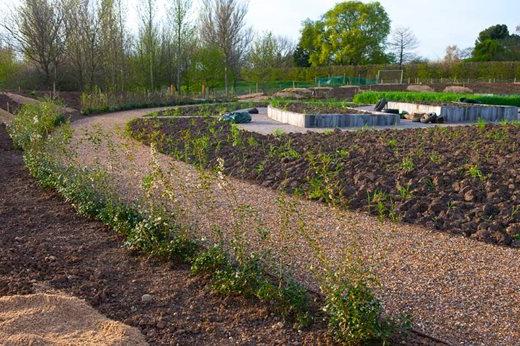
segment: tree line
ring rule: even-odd
[[[113,91],[140,90],[155,90],[167,87],[174,91],[187,92],[219,87],[228,91],[240,78],[255,82],[264,82],[270,80],[272,68],[281,70],[296,67],[314,67],[344,65],[394,64],[402,68],[404,64],[426,62],[414,52],[420,43],[409,28],[395,27],[392,33],[390,17],[379,2],[344,1],[338,4],[316,21],[306,20],[303,24],[299,41],[295,44],[288,39],[269,33],[255,34],[247,22],[247,4],[241,0],[203,0],[199,10],[196,14],[192,0],[170,0],[167,8],[159,8],[157,0],[139,0],[139,20],[137,34],[132,34],[127,23],[127,5],[125,0],[22,0],[21,4],[0,23],[4,33],[0,40],[0,83],[10,79],[26,88],[55,88],[74,90],[90,90],[97,89]],[[482,31],[473,47],[463,50],[455,46],[448,46],[444,62],[520,60],[520,36],[510,33],[506,25],[498,25]]]
[[[203,0],[201,10],[195,18],[192,0],[171,0],[163,21],[156,20],[165,8],[160,8],[155,0],[140,0],[138,6],[139,18],[138,33],[132,36],[126,21],[126,4],[121,0],[23,0],[20,6],[1,23],[5,33],[0,45],[0,76],[7,76],[8,63],[15,64],[16,51],[27,65],[20,73],[28,80],[27,84],[37,84],[36,77],[41,77],[39,82],[45,86],[82,90],[100,89],[118,91],[133,89],[155,90],[167,86],[178,91],[223,86],[228,89],[238,78],[242,68],[249,67],[261,70],[267,66],[281,67],[292,63],[292,47],[289,41],[269,33],[255,36],[246,21],[247,5],[239,0]]]

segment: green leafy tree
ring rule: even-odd
[[[200,91],[203,84],[210,88],[214,88],[221,87],[224,79],[225,71],[225,57],[221,49],[217,46],[211,46],[201,45],[195,49],[192,58],[192,62],[190,65],[187,78],[193,91]]]
[[[515,34],[510,34],[507,25],[494,25],[484,30],[480,33],[475,45],[472,55],[472,61],[511,61],[520,60],[520,36]]]
[[[342,65],[358,65],[376,63],[385,63],[389,60],[385,52],[385,42],[390,32],[390,20],[384,8],[379,2],[365,3],[358,1],[346,1],[338,4],[324,15],[320,20],[314,22],[309,20],[304,23],[300,45],[305,50],[309,52],[309,60],[313,66],[333,64]]]
[[[5,87],[6,84],[10,82],[13,76],[17,71],[19,69],[19,65],[16,60],[14,51],[8,46],[3,46],[0,40],[0,87]]]
[[[298,45],[295,50],[293,54],[293,57],[294,65],[298,67],[310,67],[311,65],[309,59],[310,61],[310,55],[308,51],[302,47],[303,46]]]
[[[225,88],[227,94],[230,81],[236,81],[239,74],[241,65],[247,53],[251,39],[251,30],[248,26],[246,18],[248,7],[247,3],[237,0],[203,0],[200,12],[200,20],[199,27],[201,40],[208,46],[215,46],[220,49],[225,59],[224,70],[225,70],[224,79]]]

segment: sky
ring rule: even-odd
[[[492,25],[499,24],[506,24],[512,32],[520,23],[520,0],[379,0],[387,11],[392,22],[392,27],[402,26],[411,28],[417,37],[420,45],[416,51],[417,54],[433,60],[443,58],[446,47],[454,44],[461,48],[465,48],[473,46],[479,32]],[[306,18],[317,19],[341,0],[249,0],[248,21],[256,32],[263,32],[270,31],[279,36],[285,36],[296,42],[298,40],[301,24]],[[139,0],[122,0],[127,2],[128,25],[134,31],[138,24],[138,15],[137,4]],[[169,0],[156,0],[160,15],[164,15]],[[21,0],[0,0],[0,8],[11,7]],[[196,10],[201,0],[193,0]],[[364,3],[371,0],[363,0]]]

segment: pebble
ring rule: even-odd
[[[147,303],[152,301],[153,300],[153,296],[149,294],[145,294],[141,297],[141,301],[144,303]]]
[[[275,324],[272,327],[272,329],[282,329],[284,327],[284,323],[283,322],[279,322]]]

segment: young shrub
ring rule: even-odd
[[[329,315],[329,329],[336,340],[342,343],[351,345],[366,344],[372,342],[376,342],[387,341],[395,332],[397,328],[397,324],[382,317],[383,313],[383,307],[373,293],[372,289],[363,281],[357,282],[351,282],[341,279],[329,288],[330,293],[326,295],[326,299],[324,310]]]
[[[28,149],[30,145],[38,141],[42,141],[57,127],[65,121],[65,117],[60,114],[59,106],[51,101],[45,101],[38,104],[27,104],[23,105],[16,115],[12,123],[8,128],[9,133],[15,146],[19,149]]]
[[[132,248],[154,256],[176,260],[189,261],[197,251],[197,244],[181,234],[180,229],[178,225],[174,225],[169,222],[161,215],[151,215],[145,218],[136,225],[129,233],[127,237],[126,245]]]
[[[229,266],[229,261],[228,257],[226,253],[220,245],[214,245],[209,249],[198,254],[194,259],[191,266],[191,270],[193,273],[198,275],[203,274],[213,274],[224,269]]]

